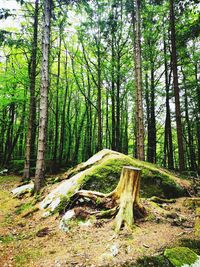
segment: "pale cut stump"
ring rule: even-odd
[[[140,185],[141,171],[140,169],[129,166],[124,166],[121,173],[120,180],[115,190],[111,193],[113,199],[114,198],[115,199],[118,204],[119,202],[119,210],[117,216],[116,214],[115,223],[115,229],[118,233],[122,225],[130,229],[133,227],[134,223],[134,212],[136,212],[141,216],[145,214],[145,210],[141,204],[139,195]]]
[[[104,194],[99,192],[83,190],[78,191],[75,196],[82,197],[86,197],[92,199],[95,203],[97,200],[105,207],[109,207],[109,209],[105,211],[98,211],[91,214],[95,215],[98,218],[107,217],[111,217],[116,215],[115,220],[115,229],[118,233],[122,226],[124,226],[129,229],[132,229],[134,225],[134,217],[143,217],[146,213],[144,208],[141,204],[139,194],[140,186],[141,170],[130,166],[124,166],[121,173],[120,180],[115,190],[108,194]]]

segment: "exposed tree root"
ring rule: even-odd
[[[140,202],[139,194],[140,184],[140,170],[129,166],[125,166],[122,171],[119,183],[114,191],[108,194],[104,194],[99,192],[93,191],[81,190],[76,193],[74,197],[79,198],[90,200],[95,207],[103,209],[104,210],[99,210],[92,211],[88,209],[84,206],[76,209],[76,216],[84,218],[88,217],[89,215],[93,215],[97,218],[107,218],[112,217],[116,215],[115,220],[115,229],[118,233],[122,226],[132,229],[136,217],[143,217],[146,213],[144,208]]]

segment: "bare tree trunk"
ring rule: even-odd
[[[56,102],[55,119],[55,136],[54,143],[53,160],[53,172],[57,172],[58,168],[57,161],[58,140],[59,136],[59,95],[60,77],[60,67],[61,55],[62,31],[62,21],[59,26],[59,38],[58,55],[57,73],[56,90]]]
[[[117,51],[117,72],[116,87],[117,91],[116,98],[116,149],[117,151],[121,151],[121,141],[120,124],[120,82],[121,84],[120,77],[120,71],[121,65],[120,67],[121,61],[120,63],[121,59],[120,51]]]
[[[193,139],[191,128],[191,124],[189,116],[188,107],[188,94],[187,90],[186,79],[185,75],[182,69],[183,78],[183,82],[185,90],[185,118],[187,125],[187,136],[188,141],[189,155],[188,159],[190,164],[189,163],[191,170],[195,171],[197,168],[196,164],[196,160],[194,148]]]
[[[9,107],[9,122],[7,131],[6,135],[6,139],[4,155],[3,164],[1,165],[6,165],[8,162],[8,155],[10,150],[11,150],[13,139],[13,129],[14,123],[15,107],[15,103],[11,103]]]
[[[168,70],[167,55],[167,51],[166,42],[164,38],[164,52],[165,70],[165,77],[166,95],[166,110],[165,129],[164,150],[164,167],[166,167],[166,158],[168,161],[168,168],[170,169],[174,169],[173,147],[172,137],[171,120],[170,107],[169,98],[169,94],[170,80],[171,75],[168,75]]]
[[[98,41],[97,47],[98,65],[98,93],[97,100],[98,118],[98,144],[97,149],[99,152],[102,148],[102,102],[101,85],[101,63],[100,46],[100,42]]]
[[[135,77],[136,97],[136,137],[137,153],[137,157],[140,161],[145,159],[144,148],[144,131],[143,116],[142,85],[142,78],[141,57],[141,42],[140,21],[140,0],[135,0],[135,17],[133,14],[133,21],[135,37],[134,44],[134,49],[135,69]]]
[[[198,150],[197,148],[198,154],[197,153],[198,157],[198,171],[200,174],[200,86],[198,78],[198,66],[196,61],[195,66],[195,73],[196,87],[197,103],[197,116],[196,120],[197,120],[196,126],[197,130],[197,142]]]
[[[154,70],[154,63],[152,60],[151,65],[151,80],[150,91],[150,95],[149,100],[150,98],[149,104],[149,108],[148,133],[148,142],[147,157],[147,161],[154,163],[156,163],[156,130],[155,111],[155,89]]]
[[[177,61],[176,42],[175,24],[174,5],[174,0],[170,0],[170,18],[171,38],[172,58],[173,79],[174,90],[175,100],[175,105],[176,121],[177,133],[178,145],[179,163],[179,167],[180,171],[184,170],[185,168],[184,150],[183,143],[183,139],[182,126],[181,117],[180,100],[179,91],[178,78]]]
[[[114,42],[114,33],[112,28],[112,35],[111,48],[112,52],[111,67],[111,87],[112,91],[111,92],[112,110],[112,150],[116,150],[116,125],[115,108],[115,77],[114,73],[115,69],[115,59]]]
[[[59,151],[60,149],[59,156],[59,164],[61,165],[63,157],[64,144],[65,138],[66,129],[65,128],[65,117],[66,109],[66,105],[68,90],[68,65],[67,50],[66,48],[65,67],[65,74],[66,82],[64,96],[64,100],[62,112],[61,119],[61,125],[60,142],[60,146]]]
[[[33,26],[34,28],[33,45],[31,59],[31,65],[30,86],[30,102],[29,104],[30,108],[29,113],[28,132],[26,141],[26,145],[25,160],[23,178],[25,179],[29,179],[30,175],[31,161],[33,161],[35,148],[36,125],[36,110],[35,89],[36,68],[37,53],[37,49],[38,29],[38,20],[39,4],[39,0],[35,0],[34,24]]]
[[[26,101],[24,101],[22,112],[21,121],[20,119],[20,124],[16,133],[9,147],[8,153],[7,156],[5,163],[5,165],[7,165],[11,159],[11,157],[16,146],[20,135],[23,130],[23,128],[25,117]]]
[[[44,184],[45,166],[45,159],[46,137],[47,121],[48,109],[47,107],[48,103],[48,99],[49,77],[49,55],[50,33],[50,29],[51,11],[51,7],[52,1],[50,0],[45,0],[44,3],[44,16],[43,27],[42,50],[42,61],[41,78],[40,101],[40,109],[39,130],[38,145],[37,160],[36,167],[35,182],[34,186],[35,192],[38,192],[43,184]]]

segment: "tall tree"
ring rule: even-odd
[[[133,18],[134,34],[134,51],[135,73],[135,77],[136,99],[136,138],[137,154],[137,158],[141,160],[145,160],[144,147],[144,127],[143,116],[142,85],[142,79],[141,48],[141,34],[140,23],[141,25],[140,19],[141,21],[140,14],[140,9],[141,1],[139,0],[135,0],[134,3],[134,14],[132,13]]]
[[[176,119],[177,135],[178,145],[179,163],[179,167],[180,171],[184,170],[185,168],[184,150],[183,141],[182,125],[181,116],[180,100],[179,89],[178,77],[177,60],[176,38],[175,23],[174,3],[174,0],[170,0],[170,20],[171,40],[171,49],[172,53],[171,57],[173,74],[173,82],[175,101],[175,107]]]
[[[34,22],[33,26],[34,30],[33,37],[32,52],[31,59],[31,63],[30,84],[30,93],[29,112],[28,133],[27,132],[26,148],[25,157],[24,172],[23,176],[26,180],[26,178],[30,178],[30,170],[31,164],[34,159],[35,145],[36,125],[36,108],[35,89],[36,71],[37,51],[38,30],[38,22],[39,4],[39,0],[35,0]]]
[[[50,33],[50,27],[52,7],[52,0],[44,0],[44,4],[43,25],[42,48],[42,60],[41,77],[40,100],[40,107],[39,130],[38,143],[37,160],[36,167],[35,182],[34,186],[35,192],[39,191],[44,182],[45,168],[45,160],[46,138],[47,119],[48,111],[48,99],[49,77],[49,55]]]

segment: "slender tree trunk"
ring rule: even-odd
[[[120,53],[118,50],[117,57],[117,72],[116,87],[117,91],[116,98],[116,149],[117,151],[121,151],[121,144],[120,127],[120,63],[121,65],[120,58]]]
[[[168,72],[167,51],[167,49],[166,42],[164,39],[164,52],[165,78],[166,96],[166,110],[165,129],[164,150],[164,167],[166,167],[166,159],[168,159],[168,168],[170,169],[174,169],[174,165],[173,148],[172,134],[171,121],[170,107],[169,96],[170,79],[171,75],[169,77]]]
[[[98,40],[97,50],[98,62],[98,80],[98,93],[97,100],[98,118],[98,144],[97,149],[99,152],[102,148],[102,102],[101,85],[101,61],[100,48],[100,44]]]
[[[189,154],[189,160],[191,169],[194,171],[197,169],[196,166],[196,160],[194,148],[192,132],[191,131],[191,125],[189,116],[188,107],[188,94],[187,90],[186,79],[185,75],[182,69],[183,78],[183,82],[185,90],[185,118],[187,125],[187,134],[188,138]]]
[[[115,74],[114,76],[115,68],[115,59],[114,42],[114,33],[112,32],[111,50],[112,50],[111,68],[111,92],[112,110],[112,150],[116,151],[116,126],[115,107]]]
[[[82,115],[80,123],[78,128],[77,126],[77,130],[75,144],[75,148],[72,161],[73,161],[73,164],[77,164],[78,162],[78,155],[81,139],[81,135],[83,127],[86,114],[87,111],[84,111],[84,113]]]
[[[21,133],[22,133],[24,124],[25,117],[26,101],[24,101],[22,112],[21,121],[20,119],[20,124],[16,133],[9,147],[8,153],[7,156],[5,163],[7,165],[11,159],[11,157],[15,148],[17,144],[17,142]]]
[[[5,138],[6,121],[6,109],[5,107],[2,111],[2,122],[1,127],[0,142],[0,167],[3,161],[4,156]]]
[[[135,39],[134,42],[134,49],[135,69],[135,77],[136,97],[136,135],[137,153],[137,157],[140,161],[145,159],[144,148],[144,132],[143,115],[143,111],[142,82],[142,78],[141,57],[141,42],[140,21],[140,0],[135,0],[135,16],[133,16],[134,26]]]
[[[9,122],[7,131],[6,136],[6,141],[5,146],[4,157],[3,164],[1,165],[6,165],[8,162],[8,155],[10,150],[11,150],[13,139],[13,129],[14,123],[15,107],[15,103],[11,103],[9,109]]]
[[[33,42],[31,61],[31,65],[30,84],[30,99],[29,108],[30,106],[29,113],[28,132],[27,134],[26,145],[25,160],[23,178],[25,179],[29,179],[30,177],[30,169],[33,162],[35,151],[35,146],[36,126],[36,109],[35,88],[36,70],[37,50],[38,29],[38,22],[39,4],[39,0],[35,0],[34,24],[33,27],[34,27]]]
[[[173,80],[173,81],[175,100],[175,105],[176,121],[177,133],[178,145],[179,163],[179,167],[180,171],[184,170],[185,168],[184,152],[182,126],[181,117],[180,101],[179,90],[178,77],[177,62],[176,41],[175,24],[174,5],[174,0],[170,0],[170,18],[171,38],[172,58]]]
[[[66,82],[64,95],[64,99],[62,112],[61,121],[61,125],[60,142],[60,146],[59,161],[60,165],[61,165],[63,157],[64,144],[65,138],[65,131],[66,133],[65,126],[65,121],[66,105],[67,100],[68,86],[68,56],[67,49],[66,49],[65,66],[65,72]]]
[[[155,89],[154,70],[154,62],[151,62],[151,76],[150,95],[150,106],[149,104],[150,117],[148,121],[149,122],[148,129],[148,142],[147,157],[147,161],[154,163],[156,163],[156,130],[155,111]]]
[[[91,147],[92,143],[92,109],[91,104],[88,100],[88,123],[87,127],[88,131],[88,139],[87,154],[87,158],[90,158],[92,155],[92,151]],[[88,70],[87,71],[88,87],[88,99],[91,99],[91,87],[90,78]]]
[[[47,121],[48,109],[48,99],[49,77],[49,53],[50,35],[50,31],[51,9],[51,4],[52,4],[51,0],[45,0],[44,3],[44,17],[43,26],[42,49],[42,59],[41,78],[40,101],[40,109],[39,130],[38,145],[37,160],[36,167],[35,182],[34,187],[35,185],[35,192],[38,192],[43,184],[44,184],[45,166],[45,160],[46,138]]]
[[[62,33],[62,21],[59,26],[59,39],[58,54],[58,58],[57,73],[56,90],[56,103],[55,120],[55,135],[54,144],[53,161],[53,171],[56,172],[58,168],[57,163],[57,153],[58,147],[59,129],[59,95],[60,77],[60,67],[61,55],[61,51]]]
[[[196,124],[197,132],[197,145],[198,149],[197,147],[198,155],[198,171],[200,174],[200,85],[198,79],[198,66],[196,61],[195,66],[195,73],[196,87],[197,103],[197,117],[196,121],[197,120]]]

